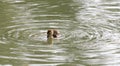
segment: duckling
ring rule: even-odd
[[[51,29],[47,31],[47,38],[57,38],[59,34],[59,32],[58,31],[54,29]]]
[[[59,33],[57,30],[53,29],[49,29],[47,32],[47,41],[49,44],[53,44],[53,39],[58,37]]]

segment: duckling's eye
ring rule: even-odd
[[[56,38],[57,38],[57,35],[53,34],[53,37]]]

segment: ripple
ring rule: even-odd
[[[17,41],[21,40],[24,41],[28,40],[31,41],[29,40],[38,41],[43,41],[44,40],[45,42],[46,38],[46,30],[43,30],[33,26],[29,26],[27,27],[26,25],[26,28],[24,24],[24,27],[22,27],[23,25],[20,26],[20,24],[18,28],[18,25],[16,28],[15,26],[11,28],[7,29],[10,30],[5,34],[5,38],[12,40],[19,40]],[[30,27],[30,28],[29,29],[29,27]]]
[[[65,40],[71,40],[69,41],[74,40],[73,42],[76,43],[81,43],[92,42],[96,40],[97,40],[102,37],[102,32],[98,30],[97,29],[97,28],[86,24],[85,26],[85,24],[81,25],[83,24],[79,25],[80,27],[78,29],[71,31],[70,30],[68,35],[66,32],[67,36],[66,34]],[[65,34],[65,33],[64,33],[64,34]]]
[[[0,32],[1,53],[0,59],[18,60],[29,61],[33,63],[49,63],[47,64],[61,63],[70,65],[72,64],[75,66],[75,64],[86,65],[106,65],[115,64],[119,63],[119,57],[120,59],[119,52],[120,34],[119,25],[120,27],[119,20],[119,2],[111,2],[112,0],[109,2],[104,1],[100,0],[91,0],[89,1],[85,0],[83,1],[73,0],[72,3],[68,1],[62,1],[62,0],[58,2],[57,0],[51,1],[46,0],[44,1],[22,1],[24,0],[18,1],[14,0],[9,3],[13,6],[15,15],[10,17],[12,17],[11,21],[8,21],[2,25]],[[53,40],[54,42],[53,44],[49,44],[48,46],[47,42],[46,33],[48,29],[56,29],[60,31],[60,37],[57,39]],[[2,50],[6,51],[8,52],[2,52]],[[114,62],[110,61],[114,60]],[[10,1],[5,0],[8,2]]]

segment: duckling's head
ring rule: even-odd
[[[54,29],[51,29],[47,31],[47,38],[57,38],[59,33],[58,32],[58,31]]]

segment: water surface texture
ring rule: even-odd
[[[120,66],[120,0],[1,0],[0,3],[0,66]],[[46,33],[48,29],[56,29],[60,31],[60,37],[57,39],[53,39],[53,43],[51,44],[47,43]]]

